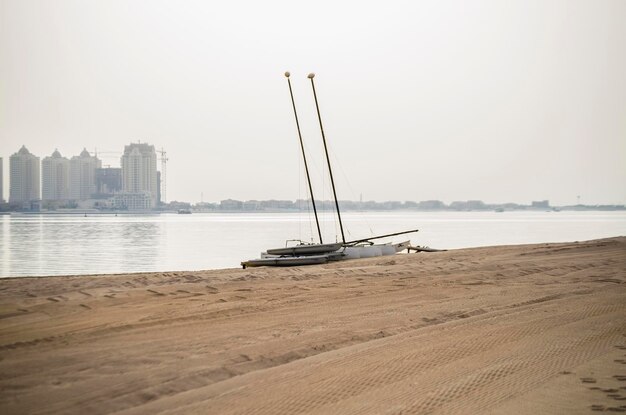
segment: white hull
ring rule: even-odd
[[[410,240],[408,240],[403,242],[392,244],[396,253],[397,253],[409,248],[411,245]]]
[[[345,255],[344,259],[355,259],[372,257],[393,255],[406,249],[410,245],[410,241],[405,241],[400,243],[391,243],[357,246],[345,247],[343,251]]]

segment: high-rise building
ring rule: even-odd
[[[70,198],[76,200],[86,200],[91,198],[92,194],[96,193],[96,169],[101,168],[101,162],[97,157],[93,156],[85,149],[78,156],[74,156],[70,161]]]
[[[26,203],[38,200],[40,199],[40,158],[30,153],[26,147],[22,146],[20,150],[12,155],[9,160],[10,168],[10,188],[9,203]]]
[[[100,168],[96,169],[96,193],[101,197],[111,196],[122,191],[122,168],[115,168],[107,167],[105,168]]]
[[[3,194],[3,160],[1,156],[0,158],[0,203],[4,203]]]
[[[121,158],[122,178],[122,188],[124,193],[133,194],[149,193],[150,201],[150,207],[154,208],[157,204],[157,161],[156,152],[154,146],[146,143],[133,143],[125,147],[124,153]]]
[[[62,156],[56,148],[52,155],[43,159],[41,168],[42,178],[42,200],[46,201],[61,200],[67,200],[70,196],[69,190],[70,180],[70,160]]]

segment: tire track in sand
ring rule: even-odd
[[[487,385],[517,376],[534,383],[576,363],[602,353],[625,327],[599,324],[606,320],[619,321],[623,317],[626,306],[621,304],[619,296],[613,296],[613,303],[593,303],[572,311],[563,311],[563,304],[554,304],[547,308],[530,307],[518,313],[515,325],[498,325],[497,316],[485,316],[454,322],[448,327],[434,326],[425,330],[418,330],[329,353],[321,359],[310,358],[305,362],[293,362],[305,366],[303,371],[292,366],[288,372],[282,367],[256,374],[263,378],[262,385],[255,385],[256,379],[240,380],[248,385],[247,399],[237,400],[237,393],[216,397],[210,402],[225,413],[275,414],[323,411],[333,405],[333,414],[343,402],[353,401],[369,394],[389,389],[391,397],[415,381],[421,387],[411,388],[399,400],[404,402],[402,410],[412,412],[428,412],[449,404],[450,400],[458,395],[470,395]],[[477,359],[486,352],[496,349],[503,354],[500,359],[489,363],[489,368],[482,371],[476,371],[469,366],[454,373],[454,379],[441,367]],[[539,344],[550,333],[558,333],[564,326],[573,324],[602,331],[589,334],[584,330],[573,331],[584,333],[580,337],[561,339],[553,343]],[[451,343],[447,340],[466,324],[493,327],[479,336],[469,335]],[[533,372],[538,361],[553,359],[553,369],[542,374]],[[487,394],[484,401],[478,400],[474,403],[482,408],[507,397]],[[526,347],[533,352],[518,351],[511,362],[511,352],[506,352],[509,343]],[[430,371],[439,373],[444,372],[439,381],[433,379],[422,385],[424,376]],[[285,391],[281,395],[251,392],[258,387],[260,391],[275,390]],[[590,350],[577,351],[590,342],[594,344]],[[256,403],[248,407],[241,405],[243,401]],[[377,401],[390,404],[382,395]],[[316,376],[317,366],[324,377]],[[478,331],[462,329],[470,334]],[[420,395],[419,399],[411,398],[411,395]],[[551,311],[547,317],[543,311]]]

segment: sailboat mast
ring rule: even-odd
[[[345,245],[346,242],[344,234],[339,206],[335,188],[335,186],[331,166],[324,132],[321,118],[313,77],[314,79],[315,74],[311,72],[308,76],[309,80],[310,79],[313,91],[316,107],[319,123],[323,140],[324,147],[330,176],[333,193],[337,212],[340,229],[341,231],[342,241]]]
[[[307,180],[310,193],[311,200],[314,212],[318,233],[320,244],[323,244],[322,236],[319,222],[311,183],[305,151],[298,118],[290,80],[290,73],[285,71],[285,75],[288,81],[289,88],[295,119],[300,142]]]

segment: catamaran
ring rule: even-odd
[[[417,229],[377,236],[351,241],[346,241],[335,186],[325,135],[321,118],[314,80],[315,74],[311,72],[308,76],[311,83],[329,174],[342,241],[333,243],[324,243],[322,237],[306,156],[290,79],[290,72],[285,72],[288,83],[306,175],[311,201],[313,208],[320,243],[307,243],[300,241],[299,245],[287,246],[280,248],[269,249],[261,254],[261,258],[241,262],[242,268],[261,266],[288,266],[307,265],[324,263],[329,261],[345,259],[353,259],[395,254],[410,247],[410,240],[395,244],[389,243],[377,244],[371,241],[373,240],[410,233],[418,232]]]

